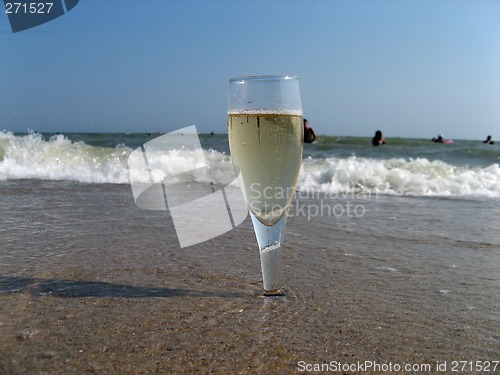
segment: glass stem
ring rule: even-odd
[[[281,244],[284,238],[284,233],[287,215],[285,214],[274,226],[267,226],[263,224],[250,212],[260,252],[261,264],[265,295],[273,295],[280,294],[282,285]]]

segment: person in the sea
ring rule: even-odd
[[[485,144],[494,144],[493,140],[492,139],[491,135],[488,135],[486,140],[482,142]]]
[[[375,135],[372,139],[372,145],[374,146],[378,146],[386,143],[386,141],[382,134],[383,133],[379,130],[378,129],[375,133]]]
[[[437,138],[432,138],[432,142],[437,143],[444,143],[444,139],[442,134],[439,134]]]
[[[308,124],[308,120],[306,119],[303,120],[304,128],[304,143],[313,143],[316,139],[317,138],[313,128],[309,127]]]

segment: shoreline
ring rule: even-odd
[[[348,364],[367,361],[380,364],[432,364],[432,374],[443,361],[461,360],[474,361],[494,360],[500,340],[497,298],[500,242],[494,232],[484,235],[485,229],[494,228],[496,209],[483,202],[412,199],[391,196],[363,201],[367,213],[362,217],[317,217],[310,221],[302,216],[288,218],[283,260],[286,297],[275,298],[263,297],[258,251],[249,218],[231,232],[192,247],[179,249],[171,221],[164,213],[137,209],[127,186],[49,184],[43,188],[28,186],[11,193],[11,204],[2,203],[5,214],[0,219],[3,244],[0,259],[0,373],[76,373],[123,374],[146,373],[297,373],[300,365],[336,362]],[[300,204],[320,204],[315,200],[303,199]]]

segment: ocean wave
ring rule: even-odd
[[[128,159],[133,150],[122,143],[118,143],[115,147],[99,147],[89,145],[81,141],[75,142],[61,134],[53,135],[46,141],[41,133],[33,133],[23,136],[17,136],[10,132],[0,132],[0,180],[34,179],[47,180],[66,180],[87,183],[107,183],[126,184],[130,182],[129,177]],[[151,177],[156,181],[162,181],[167,184],[192,182],[221,184],[226,182],[232,168],[229,157],[223,153],[212,150],[203,150],[207,168],[200,169],[198,154],[191,150],[181,149],[158,153],[149,159],[150,171],[146,170],[134,171],[134,178],[140,182],[148,183]],[[190,174],[184,172],[194,167],[199,169],[194,173]]]
[[[40,133],[33,133],[23,136],[16,136],[9,132],[0,133],[0,180],[29,179],[56,180],[69,180],[88,183],[126,183],[128,179],[128,171],[126,167],[126,161],[131,150],[123,145],[115,148],[95,147],[88,145],[83,142],[74,142],[61,134],[53,135],[47,142]]]
[[[364,191],[383,194],[421,196],[463,196],[500,197],[500,169],[499,164],[493,164],[487,167],[478,167],[456,166],[437,160],[431,161],[424,158],[411,159],[409,160],[398,158],[383,160],[352,156],[347,158],[308,159],[304,160],[298,184],[300,191],[318,191],[326,193],[337,193],[349,191]]]
[[[425,158],[406,159],[402,158],[381,159],[366,157],[348,156],[350,157],[304,158],[297,187],[301,191],[332,193],[353,192],[367,192],[396,195],[460,197],[464,196],[487,197],[500,197],[500,164],[492,164],[486,167],[457,166],[438,160],[429,160]],[[87,183],[107,183],[130,184],[128,159],[133,149],[120,142],[114,147],[91,146],[81,141],[76,143],[62,134],[52,135],[48,141],[40,134],[32,133],[21,137],[8,132],[2,132],[0,136],[0,180],[34,179],[49,180],[66,180]],[[157,154],[148,160],[149,170],[134,171],[134,179],[139,179],[146,183],[151,179],[169,184],[180,183],[210,183],[221,185],[228,184],[233,175],[230,159],[226,153],[213,150],[204,150],[206,166],[190,173],[185,173],[200,160],[193,150],[179,149]]]

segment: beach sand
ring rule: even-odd
[[[294,203],[287,225],[283,257],[285,296],[263,297],[258,250],[249,218],[235,230],[201,244],[180,250],[171,220],[164,212],[145,211],[135,207],[129,186],[80,184],[71,182],[7,181],[1,185],[0,248],[0,374],[68,374],[217,373],[288,374],[316,364],[425,365],[432,366],[398,373],[437,373],[437,364],[445,363],[450,374],[453,361],[498,361],[500,349],[499,293],[500,243],[497,224],[500,218],[498,204],[489,205],[487,201],[400,197],[303,197]],[[312,216],[311,207],[338,206],[335,213]],[[368,367],[330,372],[354,374],[378,372]],[[357,215],[338,214],[349,205],[357,208]]]

